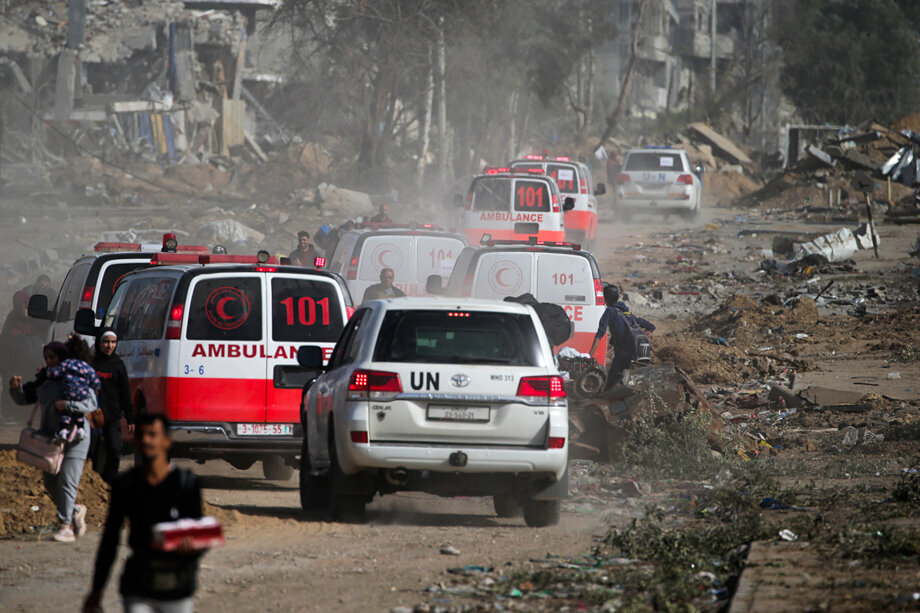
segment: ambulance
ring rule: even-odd
[[[96,314],[96,325],[101,323],[100,309],[107,305],[113,294],[115,285],[125,274],[150,265],[151,257],[158,252],[187,253],[201,255],[209,253],[208,247],[197,245],[180,245],[174,233],[165,233],[161,244],[150,243],[100,242],[94,246],[92,254],[81,257],[74,262],[66,276],[54,305],[50,306],[46,296],[37,294],[30,298],[28,312],[31,317],[49,321],[48,341],[65,341],[74,329],[74,318],[78,309],[92,309]],[[95,338],[87,338],[91,346]]]
[[[328,270],[344,277],[351,294],[356,301],[360,301],[368,287],[379,282],[381,269],[389,268],[394,271],[395,280],[394,284],[408,296],[426,296],[426,279],[433,274],[448,278],[458,255],[469,244],[463,235],[445,231],[442,227],[432,224],[413,225],[391,224],[364,224],[363,227],[343,232],[328,262]]]
[[[446,296],[498,300],[530,293],[540,302],[556,304],[564,308],[574,327],[573,336],[555,350],[570,346],[582,353],[589,353],[600,319],[606,307],[603,298],[603,289],[598,266],[594,257],[577,245],[561,242],[521,241],[505,241],[489,240],[483,246],[469,247],[460,254],[444,293]],[[604,337],[593,356],[603,365],[606,360],[606,337]],[[436,285],[441,281],[432,279],[432,284]]]
[[[510,168],[515,171],[542,170],[556,182],[562,196],[574,198],[574,207],[564,214],[566,241],[587,245],[593,244],[597,237],[598,215],[597,196],[607,193],[605,183],[598,183],[596,188],[588,165],[565,156],[553,156],[534,154],[509,163]]]
[[[470,243],[478,244],[485,233],[498,240],[528,240],[531,236],[541,241],[565,241],[564,213],[574,208],[574,200],[570,197],[562,198],[556,183],[541,169],[517,172],[507,168],[487,167],[483,174],[475,176],[471,181],[465,201],[461,197],[454,201],[465,208],[462,217],[463,230]]]
[[[297,351],[303,346],[318,346],[327,360],[353,309],[349,292],[341,277],[324,271],[278,265],[266,251],[256,256],[159,253],[150,258],[148,268],[130,273],[121,280],[104,314],[102,325],[113,328],[119,337],[118,352],[127,367],[136,412],[164,413],[173,424],[173,456],[200,460],[223,459],[242,471],[261,461],[266,479],[289,480],[301,445],[299,409],[303,387],[318,374],[297,364]],[[81,334],[95,333],[93,312],[86,308],[77,313],[76,328]]]

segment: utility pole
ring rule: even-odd
[[[446,84],[446,47],[444,35],[444,19],[442,15],[438,21],[438,26],[436,34],[436,79],[438,91],[438,105],[437,109],[438,135],[439,178],[442,186],[446,186],[448,181],[449,153],[450,146],[447,131]]]
[[[717,84],[716,79],[716,48],[717,26],[717,0],[710,0],[710,86],[712,95],[714,98]]]

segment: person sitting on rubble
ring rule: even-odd
[[[603,291],[606,308],[600,320],[595,338],[588,353],[593,356],[601,340],[609,329],[611,342],[616,353],[609,367],[604,391],[621,382],[624,371],[629,368],[633,361],[648,361],[650,354],[650,345],[643,331],[652,332],[656,329],[652,323],[631,313],[627,305],[619,300],[619,291],[616,285],[607,285]]]
[[[303,230],[298,233],[298,247],[290,253],[289,257],[291,265],[309,268],[314,268],[315,259],[318,255],[315,246],[312,244],[309,232]]]
[[[373,216],[369,221],[372,223],[376,223],[389,224],[393,223],[391,219],[388,214],[389,210],[389,207],[387,203],[382,203],[379,207],[379,211],[377,215]]]
[[[383,268],[380,272],[380,283],[369,286],[365,291],[363,296],[362,303],[365,303],[371,300],[404,297],[405,293],[400,289],[394,285],[395,274],[392,268]]]

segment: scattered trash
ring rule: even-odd
[[[897,380],[901,379],[901,373],[898,371],[892,371],[887,374],[887,379],[892,380]]]
[[[440,553],[443,555],[460,555],[461,552],[456,548],[451,545],[445,545],[440,548]]]
[[[792,542],[798,540],[798,535],[790,530],[788,529],[783,529],[777,534],[785,541]]]

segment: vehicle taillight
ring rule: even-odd
[[[349,280],[356,280],[357,275],[358,257],[354,255],[346,272],[346,278]]]
[[[630,175],[629,175],[625,173],[619,173],[616,181],[618,185],[619,185],[631,182],[631,180]]]
[[[563,437],[549,437],[548,442],[548,449],[563,449],[565,446],[566,439]]]
[[[85,286],[82,291],[81,298],[79,305],[79,308],[92,308],[92,301],[94,293],[95,288],[92,286]]]
[[[350,431],[350,438],[352,443],[363,444],[369,444],[369,436],[367,431]]]
[[[465,207],[465,210],[472,210],[473,192],[469,192],[467,195],[467,199]]]
[[[562,377],[554,375],[549,376],[523,377],[520,381],[516,396],[534,399],[544,399],[548,400],[566,398],[566,391]]]
[[[585,194],[589,193],[587,191],[586,180],[584,176],[580,176],[579,178],[580,192],[581,194]]]
[[[166,338],[172,340],[176,340],[180,339],[184,308],[184,304],[174,304],[170,310],[166,328]]]
[[[354,314],[356,309],[353,307],[348,306],[350,307],[346,307],[346,320],[349,320]]]
[[[594,283],[596,295],[596,306],[604,306],[605,302],[603,294],[603,287],[602,283],[600,279],[594,279]]]
[[[276,267],[264,266],[257,266],[254,268],[255,272],[271,272],[269,273],[277,272],[277,268]]]
[[[692,185],[693,181],[692,179],[692,175],[688,174],[683,174],[678,177],[676,182],[679,184],[688,185]]]
[[[554,193],[552,196],[552,211],[553,213],[557,213],[560,211],[558,198]]]
[[[349,400],[383,400],[390,399],[403,391],[398,373],[359,369],[352,374],[347,395]]]

